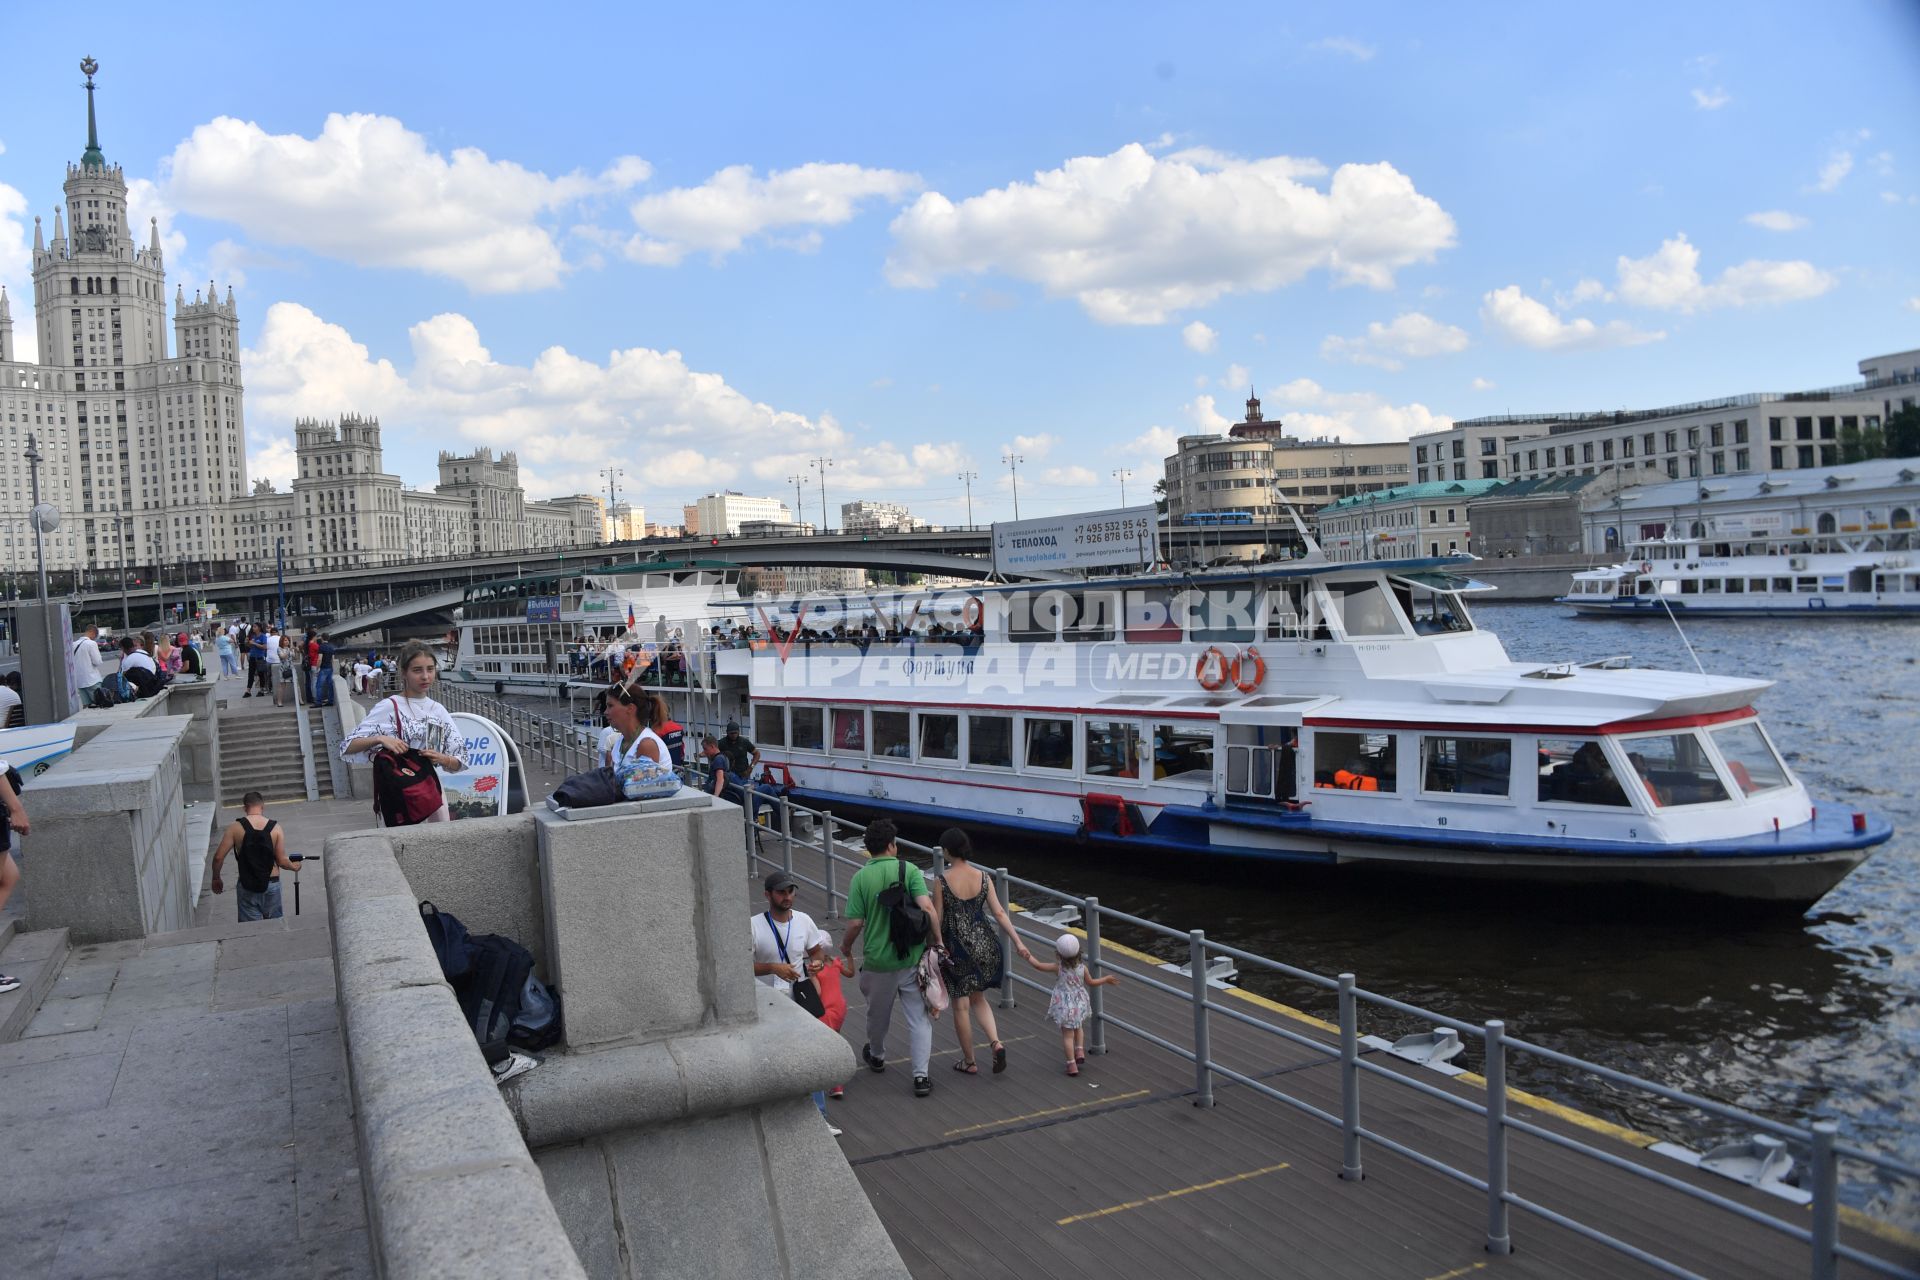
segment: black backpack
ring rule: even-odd
[[[876,902],[886,913],[886,924],[894,949],[904,957],[911,954],[912,950],[926,940],[930,929],[928,913],[918,905],[908,893],[904,877],[907,861],[900,857],[897,861],[897,881],[877,894]]]
[[[441,966],[489,1066],[507,1058],[509,1042],[531,1049],[544,1048],[562,1038],[559,997],[533,976],[533,956],[523,945],[500,935],[470,935],[459,919],[425,901],[419,905],[424,924]],[[531,1006],[526,1007],[530,988],[534,988]]]
[[[131,686],[135,699],[146,699],[159,692],[162,682],[158,674],[142,666],[134,666],[120,673],[125,682]]]
[[[272,840],[272,833],[276,825],[275,820],[268,820],[263,828],[256,829],[241,819],[244,835],[236,851],[239,887],[251,893],[265,892],[269,886],[275,862]]]

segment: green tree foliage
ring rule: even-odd
[[[1884,430],[1884,456],[1903,458],[1920,456],[1920,408],[1908,407],[1888,418]]]

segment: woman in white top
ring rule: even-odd
[[[380,700],[341,746],[341,758],[350,762],[371,763],[377,750],[401,752],[410,748],[417,750],[440,769],[457,773],[465,769],[463,737],[446,709],[428,695],[437,676],[437,661],[430,646],[416,640],[404,646],[399,657],[403,694]],[[451,815],[444,803],[426,822],[448,821]]]
[[[617,680],[604,693],[604,714],[609,726],[601,732],[598,747],[598,763],[618,771],[640,755],[670,768],[668,749],[657,731],[667,718],[664,700],[629,680]]]

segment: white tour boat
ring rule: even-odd
[[[1648,540],[1631,545],[1623,563],[1574,574],[1569,593],[1556,600],[1585,616],[1666,618],[1671,613],[1718,617],[1830,616],[1920,616],[1920,566],[1907,548],[1889,549],[1879,539],[1829,534],[1814,536],[1768,537],[1729,540],[1698,537]]]
[[[1475,626],[1463,595],[1484,586],[1454,575],[1472,561],[1458,557],[1355,564],[1304,563],[1203,573],[980,587],[855,602],[798,601],[748,609],[768,635],[750,654],[751,732],[774,780],[806,803],[941,824],[986,826],[1184,860],[1200,855],[1417,869],[1507,880],[1649,884],[1748,899],[1807,905],[1820,898],[1892,834],[1888,821],[1810,798],[1761,728],[1753,705],[1770,682],[1593,664],[1512,662],[1496,636]],[[857,640],[822,635],[850,621]],[[889,631],[874,636],[861,619],[885,619]]]
[[[468,587],[459,611],[455,652],[443,679],[497,693],[551,694],[592,673],[574,660],[583,644],[596,658],[613,649],[647,644],[657,652],[678,638],[683,646],[697,649],[703,628],[726,620],[723,605],[737,601],[738,568],[717,559],[678,562],[648,561],[491,581]]]

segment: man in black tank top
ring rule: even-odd
[[[243,795],[243,815],[228,826],[213,857],[211,889],[217,895],[224,891],[220,871],[228,852],[235,852],[239,883],[236,887],[239,921],[282,918],[283,914],[278,871],[299,872],[299,865],[289,859],[285,851],[283,831],[275,821],[263,817],[264,796],[255,790]]]

